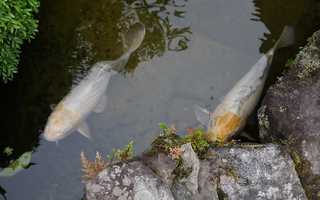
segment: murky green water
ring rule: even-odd
[[[281,66],[314,30],[320,27],[319,4],[314,0],[277,1],[249,0],[205,0],[199,1],[175,0],[140,1],[130,0],[76,0],[43,0],[41,6],[39,36],[24,48],[19,73],[13,82],[0,86],[2,111],[0,146],[0,151],[8,146],[14,149],[12,156],[0,155],[0,167],[8,166],[10,160],[15,159],[25,152],[33,150],[32,159],[33,165],[14,176],[0,179],[0,184],[9,200],[80,200],[83,194],[79,157],[80,151],[84,151],[92,158],[96,150],[108,154],[114,148],[120,148],[131,140],[135,142],[136,153],[143,151],[157,134],[159,122],[175,123],[179,130],[198,125],[192,111],[192,105],[197,104],[213,109],[237,80],[241,78],[265,51],[269,49],[277,38],[285,24],[294,24],[297,37],[297,46],[277,52],[269,83],[282,70]],[[44,141],[40,136],[48,116],[51,111],[50,107],[58,102],[85,74],[91,64],[97,61],[114,59],[121,55],[122,51],[120,32],[128,29],[129,25],[139,20],[147,26],[147,33],[144,43],[132,57],[126,69],[113,77],[106,92],[109,98],[105,113],[90,115],[88,122],[94,138],[90,141],[77,133],[72,134],[57,144]]]

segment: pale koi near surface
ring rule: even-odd
[[[107,101],[106,92],[111,76],[117,73],[113,69],[118,68],[116,69],[122,68],[126,65],[130,56],[141,44],[145,35],[145,29],[144,25],[140,23],[133,24],[128,32],[123,36],[126,53],[116,60],[112,61],[101,61],[93,65],[88,74],[78,85],[71,90],[67,96],[65,96],[55,108],[49,117],[43,134],[45,139],[49,141],[57,141],[64,138],[76,130],[86,137],[90,138],[91,136],[88,126],[85,121],[89,114],[93,111],[98,113],[104,111]]]

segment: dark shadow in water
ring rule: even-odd
[[[180,27],[175,25],[178,20],[183,17],[184,13],[185,0],[179,1],[170,0],[162,1],[158,0],[152,3],[143,0],[139,1],[123,0],[99,0],[95,1],[85,0],[60,0],[54,1],[42,0],[39,16],[40,21],[38,37],[30,43],[24,46],[18,73],[13,81],[7,84],[0,84],[2,116],[1,120],[0,151],[0,167],[7,167],[10,161],[16,159],[25,152],[33,150],[39,145],[39,137],[49,115],[51,111],[50,106],[55,104],[61,100],[63,96],[67,94],[76,78],[82,77],[95,61],[115,59],[122,54],[121,32],[128,30],[131,24],[140,21],[145,24],[147,32],[146,37],[141,47],[135,52],[123,73],[133,72],[139,62],[151,59],[156,56],[161,56],[167,51],[181,51],[187,49],[191,32],[190,27]],[[4,156],[2,151],[7,147],[14,148],[12,156]]]
[[[305,44],[306,38],[310,37],[313,32],[320,29],[320,22],[319,24],[320,16],[320,1],[316,0],[280,0],[282,1],[274,0],[265,1],[263,0],[253,0],[256,9],[251,20],[263,22],[269,31],[269,33],[265,33],[262,39],[262,44],[260,48],[260,52],[265,52],[269,50],[277,39],[285,25],[290,25],[294,27],[296,40],[295,43],[296,46],[301,46]]]
[[[316,31],[320,29],[320,0],[270,0],[266,1],[262,0],[253,0],[256,9],[253,15],[253,20],[260,21],[265,24],[269,32],[264,34],[263,38],[261,38],[262,44],[260,47],[260,52],[263,53],[267,52],[275,43],[282,31],[285,25],[289,25],[294,28],[295,42],[293,46],[279,50],[275,55],[267,82],[267,86],[274,82],[275,78],[281,74],[288,59],[293,59],[300,47],[306,44],[308,38]]]

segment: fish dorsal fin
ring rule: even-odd
[[[208,128],[209,123],[211,119],[210,118],[211,116],[209,111],[204,108],[202,108],[202,107],[198,105],[195,105],[193,106],[195,115],[197,120],[204,126],[207,128]]]
[[[100,99],[98,103],[94,109],[93,111],[97,113],[101,113],[105,110],[107,103],[107,96],[105,95],[103,95]]]
[[[77,129],[81,135],[82,135],[88,138],[89,139],[91,139],[91,134],[88,126],[86,122],[82,122],[78,127],[78,129]]]

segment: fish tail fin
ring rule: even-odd
[[[145,27],[142,23],[138,22],[131,26],[127,33],[126,32],[123,36],[124,44],[126,52],[130,54],[136,50],[141,44],[144,39],[145,33]]]
[[[295,40],[294,27],[292,26],[285,26],[278,40],[275,45],[275,50],[281,48],[289,46],[293,44]]]
[[[122,35],[125,52],[122,56],[113,62],[112,67],[116,69],[121,70],[127,63],[130,56],[141,44],[144,39],[145,35],[145,27],[142,23],[138,22],[131,26],[127,33],[123,34]]]

